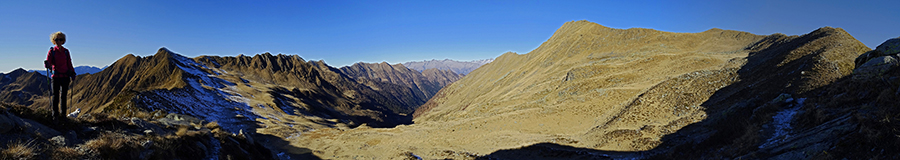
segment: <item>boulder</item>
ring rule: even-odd
[[[37,136],[45,138],[49,138],[57,136],[61,134],[60,132],[53,129],[37,122],[29,119],[23,119],[16,116],[12,114],[6,114],[6,117],[12,120],[19,127],[26,133],[33,134]]]
[[[70,143],[68,143],[67,138],[64,138],[66,137],[59,135],[61,136],[56,136],[52,138],[49,140],[53,145],[58,146],[65,146]]]
[[[155,124],[145,121],[142,119],[134,117],[133,116],[130,120],[130,122],[134,125],[138,126],[143,129],[144,129],[146,134],[152,133],[160,135],[164,135],[169,133],[161,127]],[[150,131],[149,133],[147,132],[146,131]]]
[[[11,130],[15,127],[16,127],[15,122],[3,114],[0,114],[0,133],[5,133]]]
[[[867,79],[879,77],[891,70],[900,66],[900,62],[896,56],[882,56],[871,59],[857,68],[853,72],[853,79],[856,80]]]
[[[864,53],[855,59],[855,67],[858,68],[863,64],[874,58],[878,57],[887,56],[896,56],[900,51],[900,37],[887,40],[878,46],[873,50]]]
[[[158,122],[163,125],[168,126],[191,126],[191,124],[202,124],[202,120],[190,116],[178,114],[171,113],[162,118],[157,119]]]
[[[893,38],[888,40],[877,46],[875,50],[878,51],[879,51],[886,55],[891,55],[895,54],[900,53],[900,37],[896,38]]]
[[[858,68],[863,64],[876,57],[886,56],[883,52],[876,50],[873,50],[866,52],[857,57],[854,62],[855,62],[855,67]]]

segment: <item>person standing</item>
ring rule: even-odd
[[[50,35],[52,43],[56,46],[51,47],[48,53],[46,60],[44,61],[45,67],[53,71],[52,78],[52,97],[51,114],[53,119],[61,119],[65,118],[65,113],[67,110],[66,103],[68,88],[70,81],[75,79],[76,75],[74,68],[72,64],[69,50],[62,46],[66,41],[66,35],[61,32],[57,32]]]

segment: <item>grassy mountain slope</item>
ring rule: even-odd
[[[157,89],[167,89],[184,88],[187,84],[182,77],[186,74],[183,70],[177,69],[176,63],[172,59],[174,53],[162,47],[155,55],[146,57],[138,57],[130,54],[118,60],[106,69],[95,74],[85,75],[80,75],[72,82],[71,97],[71,104],[88,112],[101,111],[111,105],[124,105],[120,103],[113,103],[113,100],[119,96],[127,96],[139,92]],[[69,110],[75,110],[72,106]]]
[[[417,121],[438,121],[464,118],[455,115],[475,116],[471,112],[487,115],[506,113],[510,111],[551,106],[595,105],[598,107],[578,107],[605,110],[617,110],[609,107],[622,107],[622,102],[638,95],[641,91],[666,79],[695,71],[721,68],[731,58],[746,56],[747,52],[743,48],[763,37],[743,32],[721,30],[715,29],[699,33],[671,33],[639,28],[625,30],[609,28],[583,21],[566,23],[546,42],[530,53],[522,55],[511,53],[503,54],[494,61],[477,70],[453,85],[447,87],[443,97],[432,99],[435,103],[443,103],[442,107],[424,106],[417,113]]]
[[[545,158],[549,159],[570,158],[604,159],[615,158],[653,158],[680,157],[689,159],[754,158],[802,158],[802,153],[822,152],[822,147],[842,143],[834,140],[845,136],[853,127],[845,118],[850,112],[836,112],[832,109],[817,109],[815,102],[828,99],[826,90],[845,79],[853,69],[853,58],[869,49],[840,28],[824,27],[802,36],[789,36],[778,34],[763,36],[744,32],[714,29],[698,33],[675,33],[636,28],[630,29],[614,29],[583,21],[565,23],[549,40],[528,54],[506,53],[443,89],[414,113],[416,124],[389,129],[317,130],[294,141],[296,145],[322,151],[316,155],[340,157],[400,158],[409,157],[465,159],[484,158],[513,159]]]

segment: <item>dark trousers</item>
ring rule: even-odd
[[[69,77],[62,77],[58,78],[54,77],[53,80],[52,90],[53,90],[51,111],[54,118],[59,117],[64,117],[67,110],[66,103],[68,88],[70,81]]]

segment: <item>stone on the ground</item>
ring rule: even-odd
[[[53,145],[58,146],[66,146],[67,144],[67,138],[64,138],[66,137],[59,135],[61,136],[56,136],[50,139],[50,141]]]
[[[185,115],[171,113],[162,118],[157,119],[157,120],[161,125],[170,126],[191,126],[192,122],[194,124],[200,124],[203,122],[200,119]]]
[[[144,129],[145,129],[145,134],[155,133],[156,134],[160,135],[164,135],[168,132],[161,127],[155,124],[151,123],[139,118],[133,117],[130,120],[131,123]],[[146,131],[150,131],[149,133]]]
[[[184,115],[171,113],[162,118],[156,119],[161,125],[168,126],[191,126],[191,124],[201,124],[203,121],[199,119],[186,115]]]

